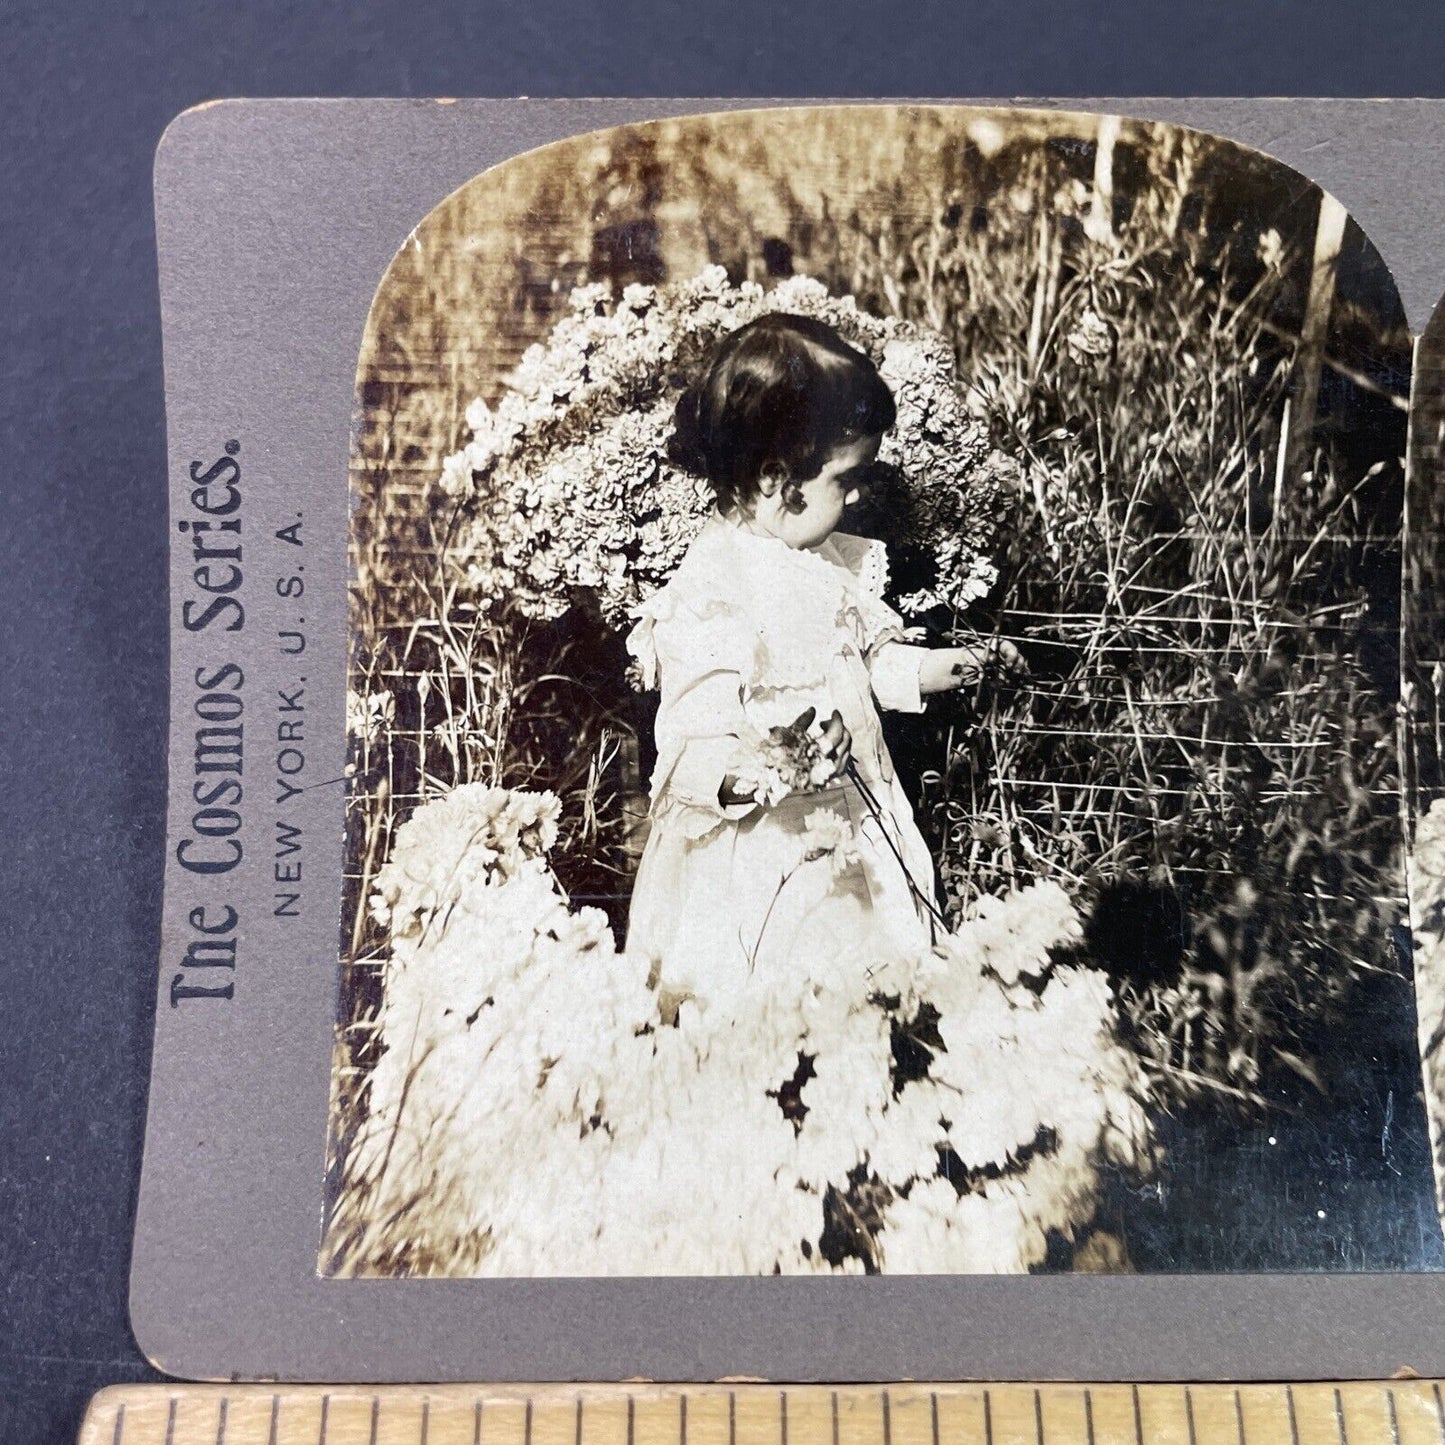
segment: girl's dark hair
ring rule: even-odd
[[[769,312],[728,334],[718,343],[701,374],[678,400],[668,452],[672,463],[709,479],[724,510],[758,495],[760,475],[770,466],[781,468],[788,483],[816,478],[833,448],[860,437],[884,433],[897,420],[894,398],[870,358],[844,341],[832,327],[811,317]]]

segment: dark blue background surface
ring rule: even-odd
[[[357,5],[114,0],[110,5],[0,4],[0,331],[0,718],[0,1281],[0,1442],[72,1441],[89,1392],[149,1373],[128,1332],[125,1307],[130,1221],[140,1157],[155,967],[163,822],[166,643],[163,392],[150,189],[151,154],[167,121],[193,102],[222,95],[932,95],[1208,94],[1445,95],[1445,20],[1437,0],[1382,5],[1325,0],[1308,7],[1274,0],[1166,6],[1142,0],[850,4],[737,0],[720,8],[688,3],[525,3],[419,6],[412,0]]]

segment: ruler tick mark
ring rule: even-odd
[[[1412,1410],[1435,1411],[1437,1430],[1435,1445],[1445,1445],[1445,1381],[1380,1382],[1345,1399],[1343,1383],[1323,1382],[1307,1391],[1303,1421],[1292,1385],[1204,1387],[1202,1419],[1190,1384],[1181,1384],[1167,1392],[1176,1405],[1182,1392],[1187,1430],[1177,1433],[1167,1400],[1160,1415],[1151,1395],[1151,1428],[1143,1430],[1142,1408],[1145,1385],[1130,1383],[1133,1420],[1132,1440],[1127,1424],[1115,1445],[1159,1445],[1163,1435],[1178,1435],[1175,1445],[1261,1445],[1284,1387],[1289,1425],[1278,1445],[1321,1445],[1310,1411],[1333,1410],[1334,1441],[1328,1439],[1332,1424],[1320,1415],[1326,1445],[1365,1445],[1367,1435],[1378,1437],[1375,1445],[1407,1445],[1405,1420]],[[1022,1383],[1005,1389],[1006,1418],[995,1431],[991,1390],[980,1383],[962,1388],[937,1383],[903,1399],[920,1405],[927,1390],[928,1429],[905,1408],[901,1436],[893,1430],[893,1384],[879,1382],[849,1391],[850,1409],[864,1435],[873,1434],[876,1445],[1069,1445],[1111,1445],[1113,1402],[1125,1399],[1112,1388],[1099,1397],[1107,1416],[1099,1420],[1091,1384]],[[141,1434],[153,1445],[239,1445],[241,1435],[251,1438],[243,1420],[230,1421],[230,1399],[238,1399],[243,1413],[269,1410],[255,1421],[254,1445],[299,1445],[305,1435],[301,1409],[287,1413],[287,1430],[281,1431],[282,1405],[293,1395],[261,1385],[213,1390],[197,1398],[188,1387],[172,1385],[150,1391],[143,1412],[151,1423],[149,1432],[129,1414],[127,1400],[115,1400],[105,1445],[140,1445]],[[599,1445],[590,1418],[584,1423],[586,1397],[576,1385],[562,1385],[531,1399],[523,1392],[525,1427],[522,1441],[507,1426],[494,1442],[483,1428],[484,1396],[473,1394],[473,1432],[440,1418],[441,1436],[480,1445],[546,1445],[546,1430],[537,1430],[536,1398],[563,1418],[568,1389],[573,1390],[574,1427],[564,1445]],[[810,1445],[803,1437],[820,1434],[818,1445],[841,1445],[841,1388],[774,1385],[761,1388],[774,1390],[779,1413],[773,1445]],[[357,1419],[354,1445],[377,1445],[405,1427],[409,1410],[412,1445],[430,1445],[430,1394],[416,1387],[383,1438],[380,1431],[381,1392],[345,1395],[346,1409],[362,1408],[369,1399],[369,1432]],[[672,1445],[706,1445],[707,1420],[689,1430],[690,1395],[678,1390],[676,1424],[669,1433]],[[737,1429],[735,1390],[727,1387],[729,1429],[717,1432],[716,1445],[758,1445],[748,1430]],[[619,1393],[627,1402],[626,1438],[615,1445],[648,1445],[649,1422],[637,1420],[635,1395]],[[331,1393],[321,1388],[304,1397],[318,1403],[319,1425],[311,1445],[326,1445],[336,1437],[329,1424]],[[1023,1389],[1032,1389],[1034,1441],[1014,1439],[1011,1413],[1026,1402]],[[827,1389],[831,1431],[814,1432],[811,1420]],[[942,1399],[961,1414],[947,1441],[942,1438]],[[1234,1441],[1226,1441],[1225,1387],[1233,1404]],[[880,1415],[870,1424],[864,1397],[873,1390]],[[187,1404],[187,1419],[180,1419],[180,1404]],[[1245,1416],[1245,1400],[1257,1415]],[[982,1421],[970,1412],[981,1405]]]

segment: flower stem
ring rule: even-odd
[[[910,891],[916,900],[923,905],[929,916],[932,939],[936,941],[938,927],[947,932],[947,922],[932,899],[927,896],[910,872],[900,850],[893,840],[883,819],[880,807],[871,790],[861,777],[855,761],[850,758],[845,770],[856,786],[867,808],[877,824],[884,839],[900,867]]]

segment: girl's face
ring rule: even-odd
[[[753,511],[753,523],[797,549],[811,549],[821,544],[838,527],[846,507],[858,499],[865,475],[877,459],[882,437],[873,434],[833,448],[817,477],[796,484],[795,490],[802,495],[802,510],[793,512],[786,506],[784,485],[775,478],[765,477]]]

